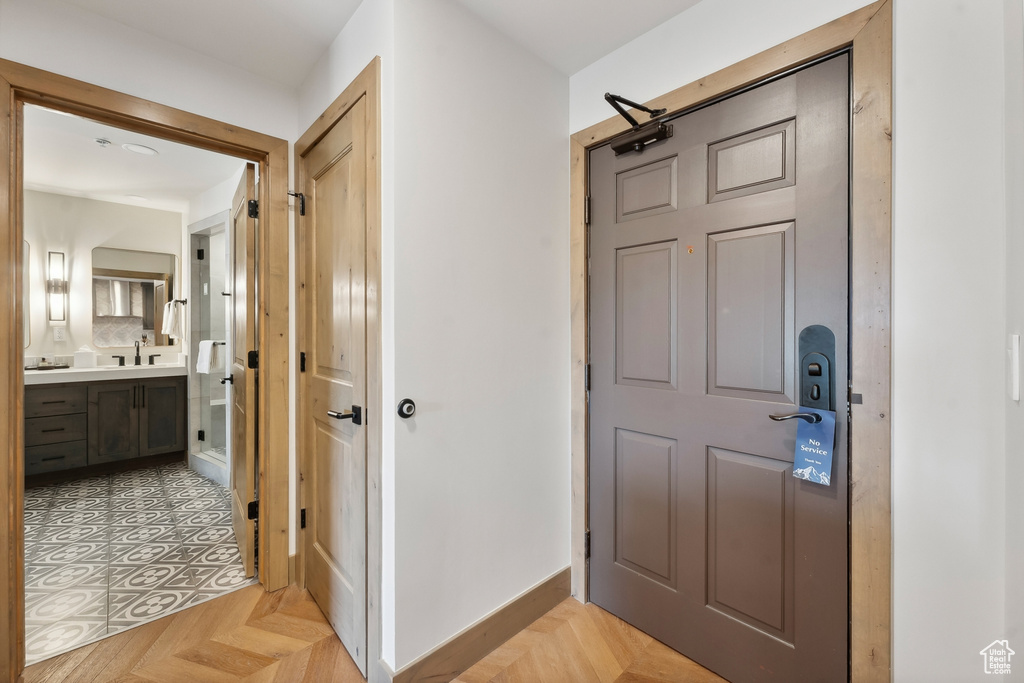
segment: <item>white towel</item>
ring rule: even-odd
[[[168,335],[177,339],[182,339],[184,334],[182,322],[183,316],[178,308],[183,304],[173,300],[166,303],[164,307],[164,316],[161,334]]]
[[[218,347],[213,340],[200,340],[195,372],[203,374],[209,374],[217,369],[219,362],[219,358]]]

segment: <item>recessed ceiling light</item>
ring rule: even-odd
[[[159,155],[158,151],[150,147],[133,143],[126,143],[121,146],[124,150],[144,155],[152,156]]]

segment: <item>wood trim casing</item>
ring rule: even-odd
[[[451,681],[502,644],[569,597],[571,568],[567,567],[512,600],[395,673],[393,677],[394,683],[439,683]]]
[[[259,441],[261,549],[260,580],[268,591],[288,585],[288,356],[288,260],[287,141],[0,58],[0,187],[0,271],[6,295],[0,297],[0,335],[5,341],[0,370],[4,389],[0,394],[0,444],[4,444],[4,464],[0,472],[3,519],[0,525],[0,541],[8,559],[0,565],[0,590],[8,608],[0,622],[0,635],[8,646],[2,650],[0,666],[8,680],[16,681],[24,666],[24,635],[22,505],[24,490],[22,461],[23,429],[23,377],[21,372],[23,351],[21,271],[24,266],[22,248],[21,149],[23,104],[30,103],[74,113],[108,124],[260,163],[260,215],[258,240],[262,252],[258,267],[261,368]]]
[[[383,379],[383,339],[381,311],[382,247],[381,150],[380,96],[381,88],[381,58],[376,56],[313,123],[294,145],[294,187],[306,187],[302,159],[309,151],[362,96],[366,98],[367,151],[366,158],[366,331],[366,371],[367,487],[366,491],[367,613],[367,681],[392,681],[393,674],[382,659],[382,624],[381,607],[383,503],[382,499]],[[298,351],[307,349],[309,308],[306,302],[305,280],[311,275],[309,264],[305,263],[307,240],[305,222],[297,216],[296,242],[297,254],[296,284]],[[300,373],[297,382],[298,405],[297,410],[299,468],[297,499],[300,509],[306,507],[302,473],[310,471],[309,454],[311,420],[306,420],[308,388],[306,375]],[[296,579],[301,587],[305,580],[304,530],[298,529]]]
[[[854,39],[852,78],[853,92],[851,203],[851,390],[862,395],[862,404],[851,403],[850,556],[851,681],[890,681],[892,656],[892,576],[891,395],[892,79],[892,0],[887,0]]]
[[[20,111],[11,82],[0,72],[0,155],[0,221],[7,222],[0,241],[3,258],[0,274],[1,290],[9,292],[9,297],[0,297],[0,338],[4,339],[3,352],[5,356],[0,362],[0,412],[4,417],[0,422],[0,447],[5,449],[0,467],[0,493],[4,498],[1,510],[0,536],[4,557],[0,567],[0,599],[6,607],[0,620],[0,641],[6,645],[0,651],[2,674],[10,681],[18,680],[25,663],[24,637],[23,476],[24,430],[23,319],[20,304],[22,296],[23,243],[21,229],[11,229],[20,225],[21,202],[15,199],[21,196],[19,176],[15,171],[15,160],[20,157],[21,140]]]
[[[891,429],[889,409],[891,398],[891,158],[892,0],[881,0],[643,104],[677,113],[843,49],[852,47],[853,115],[851,134],[851,361],[852,391],[861,394],[863,403],[851,405],[850,462],[850,677],[856,683],[891,681],[892,630],[891,625]],[[572,135],[570,145],[571,220],[570,229],[571,355],[572,365],[571,444],[572,478],[571,541],[572,595],[585,602],[588,596],[587,563],[584,554],[588,504],[588,419],[585,377],[588,354],[587,229],[584,210],[587,197],[587,150],[629,129],[621,117],[612,117]]]

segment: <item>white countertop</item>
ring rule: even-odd
[[[188,367],[182,364],[157,364],[147,365],[106,366],[44,370],[24,370],[24,385],[38,385],[85,381],[129,380],[139,378],[179,376],[184,376],[188,374]]]

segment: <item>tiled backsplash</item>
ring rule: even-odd
[[[141,341],[144,332],[151,339],[153,335],[153,330],[147,331],[143,329],[142,317],[130,316],[132,317],[94,316],[93,321],[93,345],[97,347],[118,347],[133,346],[136,341]]]

